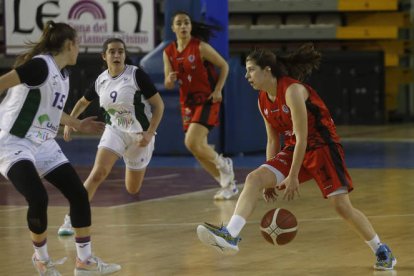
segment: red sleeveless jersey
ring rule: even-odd
[[[296,142],[293,130],[292,120],[290,110],[286,103],[286,91],[291,84],[298,83],[303,84],[309,93],[309,96],[306,102],[308,125],[308,134],[307,145],[308,149],[317,148],[323,145],[334,143],[339,143],[339,137],[336,132],[336,127],[326,106],[322,100],[313,88],[294,79],[287,77],[278,78],[277,87],[277,93],[275,102],[270,101],[265,91],[259,91],[259,107],[267,122],[280,133],[284,135],[285,139],[285,146],[293,146]]]
[[[213,65],[207,61],[203,62],[199,49],[200,43],[201,41],[195,38],[191,38],[190,42],[182,52],[177,52],[177,46],[175,41],[169,44],[164,50],[167,55],[172,66],[172,70],[178,72],[177,76],[180,86],[180,103],[189,106],[203,104],[211,93],[212,93],[216,84],[218,76]]]

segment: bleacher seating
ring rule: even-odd
[[[410,58],[412,47],[412,19],[410,19],[410,0],[229,0],[229,14],[230,18],[237,15],[250,16],[251,26],[247,29],[241,29],[229,28],[230,49],[242,53],[254,47],[267,47],[288,49],[296,47],[300,42],[311,41],[320,49],[360,51],[384,51],[386,112],[391,114],[401,107],[405,108],[406,104],[400,100],[405,98],[400,96],[406,94],[414,79]]]
[[[279,27],[284,28],[307,28],[312,24],[311,17],[309,14],[290,14],[288,15],[287,15],[285,20],[285,24],[284,24]]]
[[[260,14],[262,15],[258,15],[255,25],[251,25],[251,29],[253,30],[262,29],[273,29],[278,28],[283,24],[282,19],[283,18],[279,15],[269,14]]]
[[[249,29],[252,23],[252,21],[251,16],[243,14],[233,14],[235,15],[230,15],[229,20],[229,29]]]
[[[315,22],[312,26],[313,27],[338,27],[343,25],[342,18],[340,14],[330,13],[324,13],[316,15]]]

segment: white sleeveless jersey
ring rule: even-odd
[[[135,78],[135,72],[138,68],[136,66],[126,65],[124,72],[114,78],[110,76],[107,70],[100,74],[95,83],[95,90],[99,97],[100,105],[106,111],[106,122],[116,128],[124,132],[133,133],[139,133],[148,128],[149,122],[152,116],[151,108],[148,102],[142,94]]]
[[[59,128],[61,116],[68,96],[69,88],[69,78],[67,75],[63,76],[52,56],[48,55],[39,55],[34,58],[41,58],[46,61],[48,69],[48,75],[46,81],[38,86],[32,87],[23,83],[9,89],[6,96],[0,105],[0,129],[21,138],[27,138],[37,143],[41,143],[56,136]]]

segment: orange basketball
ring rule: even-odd
[[[260,229],[263,236],[268,242],[274,245],[283,245],[288,243],[293,240],[296,235],[297,231],[297,221],[295,216],[289,211],[285,209],[281,208],[277,208],[268,211],[263,217],[261,221]]]

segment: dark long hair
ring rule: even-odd
[[[108,38],[103,44],[101,53],[104,54],[105,54],[108,48],[108,45],[111,43],[118,43],[116,42],[123,44],[125,52],[126,57],[125,60],[125,64],[133,64],[132,60],[131,59],[128,54],[127,47],[125,43],[121,38],[113,37],[112,38]],[[107,64],[104,60],[103,62],[103,67],[104,69],[108,68]]]
[[[30,60],[33,56],[44,53],[58,54],[62,51],[65,41],[68,40],[75,41],[77,37],[76,30],[69,25],[65,23],[56,23],[53,21],[48,21],[44,26],[42,36],[38,42],[30,42],[26,44],[31,48],[28,51],[18,56],[14,65],[14,67],[20,66]]]
[[[284,76],[289,76],[302,82],[307,76],[311,75],[312,71],[319,68],[321,57],[321,53],[315,50],[313,43],[305,43],[295,50],[284,54],[276,54],[267,49],[255,49],[247,56],[246,61],[253,60],[260,68],[264,69],[268,65],[271,69],[272,75],[277,78]]]
[[[102,48],[102,52],[101,53],[105,54],[109,44],[112,43],[122,43],[124,47],[125,51],[127,51],[127,48],[125,43],[122,39],[114,37],[110,38],[108,38],[103,44]]]
[[[171,24],[173,24],[174,20],[177,15],[185,15],[189,17],[191,22],[192,28],[191,34],[192,36],[201,40],[205,42],[209,42],[210,38],[214,36],[214,32],[222,30],[220,26],[206,24],[201,22],[195,21],[192,18],[187,12],[183,11],[176,11],[173,15],[172,17]]]

